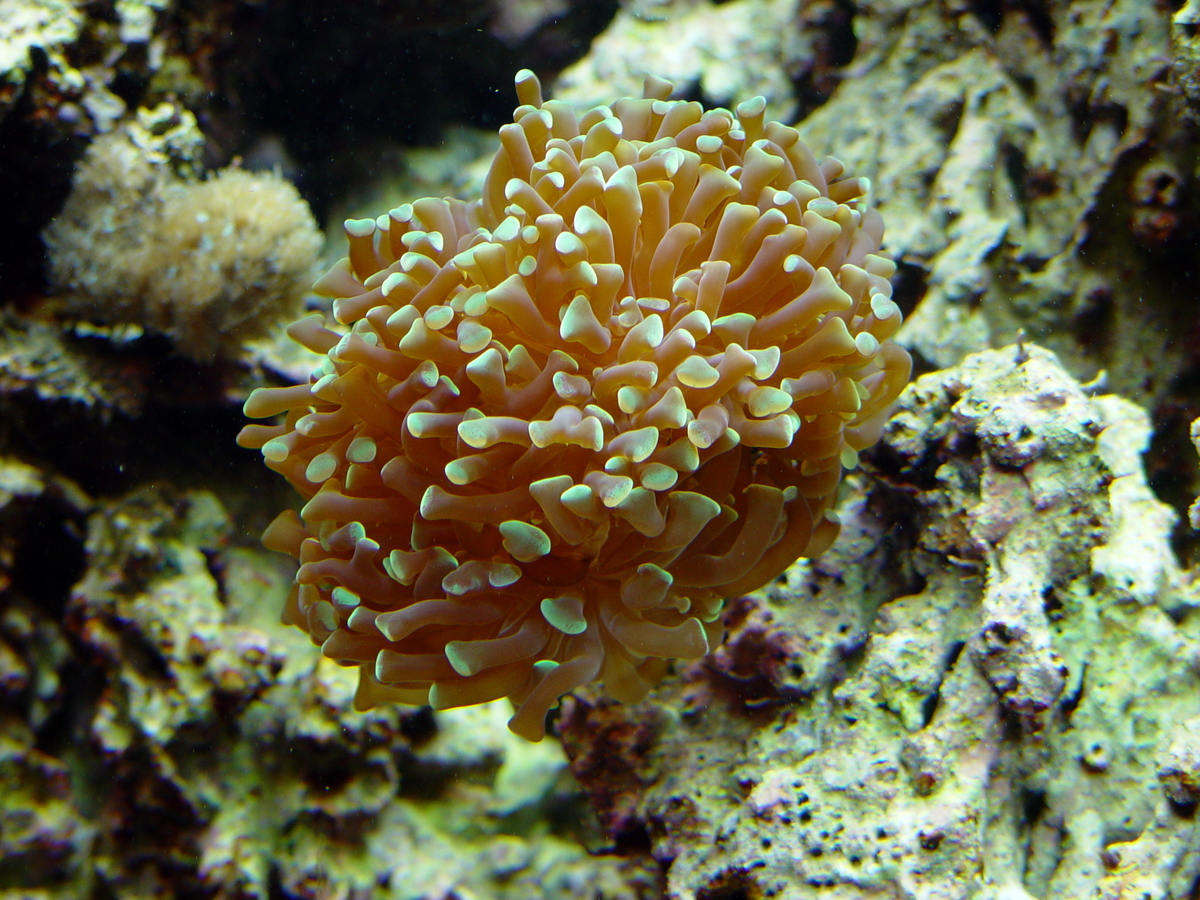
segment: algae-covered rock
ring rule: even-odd
[[[54,76],[78,87],[83,86],[83,76],[69,65],[64,57],[64,49],[78,38],[84,15],[72,3],[62,0],[4,0],[0,7],[5,26],[0,38],[0,122],[8,114],[20,96],[33,69],[38,55],[50,63],[49,67]]]
[[[1200,4],[1195,0],[1186,0],[1173,16],[1171,32],[1173,61],[1178,83],[1188,102],[1193,118],[1200,107]]]
[[[839,544],[756,594],[727,603],[727,643],[636,708],[582,695],[564,700],[559,725],[602,836],[554,742],[528,748],[505,732],[503,706],[436,715],[424,710],[352,711],[353,678],[275,620],[291,571],[240,533],[213,495],[171,486],[196,481],[182,432],[143,449],[162,463],[149,477],[102,423],[81,432],[60,411],[86,405],[143,418],[119,433],[143,435],[182,394],[147,361],[155,342],[124,341],[146,328],[167,333],[196,359],[236,343],[168,293],[188,278],[142,279],[117,225],[160,216],[160,205],[100,197],[76,235],[67,328],[32,296],[45,286],[37,234],[59,207],[84,140],[117,129],[95,152],[133,172],[156,169],[149,195],[200,179],[201,144],[195,114],[217,159],[285,140],[292,152],[314,140],[300,172],[340,217],[355,206],[356,171],[384,168],[363,131],[363,100],[424,139],[461,115],[466,75],[577,57],[585,30],[555,24],[563,7],[605,17],[618,3],[349,5],[312,39],[335,55],[297,54],[296,32],[267,26],[327,19],[317,5],[0,0],[0,180],[13,207],[0,280],[0,602],[0,897],[450,898],[863,898],[1192,898],[1200,871],[1196,808],[1200,573],[1180,569],[1171,542],[1186,536],[1146,479],[1141,455],[1152,446],[1154,485],[1192,500],[1198,483],[1183,424],[1196,416],[1194,246],[1198,3],[1145,0],[950,3],[939,0],[626,0],[587,56],[552,83],[558,96],[591,104],[636,91],[647,72],[675,79],[688,97],[728,106],[761,92],[772,115],[798,117],[806,142],[869,175],[899,262],[895,297],[915,310],[903,338],[924,367],[950,366],[913,384],[866,471],[847,478]],[[62,434],[129,480],[93,501],[36,456],[58,452]],[[479,141],[450,139],[455,148],[406,150],[407,177],[463,189]],[[508,41],[513,54],[486,60],[478,42],[438,59],[457,33],[404,42],[408,28],[467,21]],[[306,375],[312,364],[253,346],[227,355]],[[1055,350],[1067,370],[1035,346],[968,355],[1020,332]],[[397,42],[356,26],[397,20]],[[245,255],[242,282],[257,282],[262,253]],[[109,285],[88,300],[85,281],[105,275]],[[183,267],[214,258],[168,252]],[[381,75],[374,52],[399,61]],[[397,203],[416,195],[389,181]],[[173,222],[194,225],[182,201]]]
[[[1196,499],[1189,508],[1189,521],[1193,529],[1200,530],[1200,499]],[[1198,453],[1200,453],[1200,418],[1191,423],[1191,439]]]
[[[684,90],[692,89],[715,102],[728,105],[760,93],[767,99],[767,118],[787,121],[796,106],[791,79],[813,47],[810,37],[789,24],[797,5],[791,0],[737,0],[721,3],[706,0],[625,3],[605,32],[594,41],[587,56],[564,71],[559,79],[557,95],[584,110],[623,96],[640,96],[643,77],[654,75],[674,82]]]
[[[91,839],[91,827],[79,814],[72,795],[72,772],[68,764],[47,751],[44,738],[63,711],[71,687],[67,674],[73,650],[46,600],[61,586],[60,573],[76,574],[59,535],[53,534],[51,522],[76,522],[86,513],[91,501],[71,481],[9,452],[0,454],[0,799],[0,896],[30,896],[5,891],[29,885],[53,885],[83,878]],[[37,570],[53,565],[59,573],[46,573]]]
[[[593,102],[612,84],[632,88],[647,71],[675,78],[685,96],[727,105],[761,92],[772,110],[799,118],[798,129],[819,157],[828,154],[872,178],[871,201],[887,222],[885,246],[900,263],[894,291],[907,316],[900,340],[931,368],[954,365],[968,353],[1016,340],[1020,332],[1055,351],[1071,373],[1084,381],[1103,376],[1109,389],[1149,407],[1168,443],[1178,445],[1197,407],[1186,389],[1194,375],[1197,319],[1190,238],[1196,221],[1194,132],[1183,114],[1196,96],[1196,6],[1139,0],[1066,0],[1054,3],[947,3],[940,0],[870,0],[777,4],[752,0],[629,0],[582,61],[564,71],[555,88],[563,97]]]
[[[102,418],[115,410],[135,416],[144,402],[148,379],[145,367],[134,364],[123,354],[119,334],[109,331],[103,343],[75,334],[65,333],[59,323],[35,316],[23,316],[7,309],[0,312],[0,395],[30,395],[45,403],[62,401],[85,408],[97,408]]]
[[[1167,509],[1149,493],[1138,459],[1150,430],[1146,413],[1126,400],[1088,395],[1042,348],[1024,345],[970,356],[959,366],[918,379],[902,395],[869,478],[860,479],[842,503],[843,535],[828,553],[733,607],[725,648],[638,707],[622,708],[583,696],[565,705],[561,728],[575,769],[615,840],[641,835],[667,869],[668,897],[742,896],[1094,897],[1184,897],[1200,873],[1200,837],[1192,815],[1195,761],[1191,738],[1200,690],[1200,619],[1191,612],[1194,587],[1170,552]]]
[[[884,1],[854,4],[855,55],[835,93],[800,124],[805,140],[857,171],[874,172],[875,198],[888,226],[885,244],[900,262],[905,281],[897,296],[921,299],[902,336],[933,366],[955,365],[966,353],[1014,340],[1019,330],[1056,351],[1073,373],[1086,377],[1106,367],[1111,389],[1142,402],[1168,391],[1171,377],[1192,362],[1186,344],[1163,339],[1194,318],[1194,304],[1180,302],[1187,196],[1176,198],[1174,215],[1161,216],[1164,199],[1145,196],[1160,179],[1139,174],[1144,166],[1167,174],[1167,189],[1183,192],[1192,175],[1170,79],[1170,15],[1165,5],[1144,0],[1075,0],[1047,5]],[[1157,226],[1147,222],[1148,201]]]
[[[647,900],[657,894],[657,875],[644,861],[590,856],[581,842],[597,839],[587,825],[560,746],[530,746],[503,729],[509,712],[495,705],[434,717],[429,711],[388,707],[363,713],[352,711],[356,671],[336,667],[300,634],[277,623],[278,598],[291,578],[288,562],[263,550],[236,546],[230,517],[213,493],[156,487],[93,506],[87,526],[87,566],[61,620],[0,593],[0,896],[85,897],[377,898],[384,900],[446,900],[451,897],[554,898],[587,895],[610,900]],[[50,477],[25,463],[0,460],[0,538],[10,508],[45,494]]]

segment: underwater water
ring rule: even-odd
[[[944,3],[939,0],[478,0],[457,4],[120,3],[0,0],[0,496],[0,897],[7,898],[785,898],[1191,898],[1200,890],[1200,594],[1195,573],[1200,423],[1196,168],[1200,7],[1175,0]]]

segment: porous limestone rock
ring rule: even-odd
[[[235,546],[229,515],[213,493],[152,488],[95,506],[87,526],[87,570],[75,587],[62,622],[4,592],[0,598],[0,895],[66,900],[99,894],[132,898],[191,896],[445,900],[451,898],[577,897],[582,885],[602,900],[648,900],[656,894],[656,874],[642,861],[589,856],[580,841],[597,838],[587,828],[560,748],[549,741],[535,749],[502,728],[508,713],[497,705],[439,716],[391,707],[364,713],[351,711],[355,674],[326,660],[301,635],[277,622],[277,598],[290,576],[286,562],[264,551]],[[44,491],[47,477],[12,460],[0,464],[0,484],[14,496],[1,509]],[[551,820],[578,824],[552,829]]]
[[[1188,103],[1194,119],[1200,106],[1200,3],[1195,0],[1186,0],[1173,16],[1171,24],[1172,54],[1177,82]]]
[[[1189,522],[1193,529],[1200,530],[1200,499],[1196,499],[1189,508]],[[1200,453],[1200,418],[1191,423],[1191,439],[1198,453]]]
[[[35,66],[37,56],[46,61],[47,81],[52,84],[58,81],[65,90],[81,90],[85,83],[84,76],[70,65],[63,51],[78,38],[84,17],[76,5],[66,0],[3,0],[0,4],[0,18],[5,23],[0,38],[0,122],[10,112],[20,97]],[[118,110],[123,110],[123,104],[113,96]]]
[[[767,118],[788,121],[795,108],[792,76],[812,44],[792,23],[796,14],[796,0],[735,0],[719,3],[708,0],[647,0],[625,4],[605,31],[593,41],[589,54],[560,74],[554,94],[584,110],[622,96],[639,96],[643,77],[653,75],[675,82],[683,90],[695,90],[711,101],[728,105],[759,93],[767,99]]]
[[[566,703],[560,725],[574,768],[615,841],[646,844],[667,870],[667,897],[680,900],[731,893],[799,900],[815,896],[1012,897],[1069,900],[1098,896],[1184,898],[1200,872],[1200,837],[1192,813],[1196,758],[1189,742],[1200,692],[1200,616],[1193,614],[1196,586],[1171,555],[1168,526],[1174,514],[1149,493],[1138,459],[1150,430],[1145,411],[1115,396],[1094,397],[1079,387],[1049,351],[1027,345],[968,356],[961,365],[920,378],[903,393],[868,477],[852,482],[841,506],[844,534],[826,555],[794,567],[781,580],[733,607],[726,647],[635,708],[618,707],[585,695]]]
[[[1186,200],[1162,197],[1156,186],[1180,192],[1190,177],[1171,80],[1170,17],[1165,5],[1144,0],[1070,0],[1062,3],[996,4],[863,0],[852,5],[856,53],[834,95],[800,124],[805,139],[859,171],[875,171],[875,194],[888,226],[886,244],[900,262],[905,283],[897,293],[923,298],[903,333],[908,345],[936,367],[956,364],[965,353],[1015,339],[1019,329],[1058,352],[1071,372],[1086,377],[1106,368],[1111,389],[1143,403],[1168,391],[1173,374],[1191,362],[1186,342],[1163,342],[1163,335],[1180,332],[1180,317],[1195,320],[1191,305],[1180,304],[1176,262]],[[1156,228],[1143,221],[1147,205],[1152,208]],[[1154,174],[1138,174],[1148,161]]]
[[[896,0],[776,3],[765,0],[629,0],[583,60],[564,72],[556,88],[563,97],[592,101],[611,84],[629,84],[654,66],[708,102],[726,103],[761,92],[775,111],[795,110],[801,134],[819,155],[829,154],[873,178],[873,199],[888,224],[885,246],[900,263],[895,296],[910,316],[899,338],[932,368],[956,364],[967,353],[1015,340],[1020,332],[1057,352],[1067,369],[1082,380],[1105,377],[1108,389],[1149,407],[1174,444],[1183,437],[1183,412],[1195,414],[1184,386],[1197,363],[1193,340],[1173,340],[1200,327],[1188,280],[1196,175],[1194,139],[1183,114],[1196,95],[1196,4],[1186,3],[1172,16],[1171,4],[1141,0],[990,3]]]

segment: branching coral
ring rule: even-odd
[[[820,553],[838,531],[832,505],[842,473],[879,434],[883,417],[910,375],[909,355],[889,339],[902,320],[887,283],[895,265],[878,252],[883,220],[864,203],[865,179],[844,177],[836,159],[817,160],[793,128],[765,120],[761,97],[739,105],[736,113],[669,99],[671,84],[647,78],[643,95],[578,115],[567,103],[544,99],[532,72],[516,77],[519,101],[477,201],[421,199],[375,219],[347,221],[350,254],[317,282],[344,334],[313,314],[290,326],[292,338],[328,356],[306,384],[255,390],[245,405],[252,419],[287,414],[281,425],[250,424],[240,435],[307,498],[300,517],[285,512],[268,528],[264,542],[301,560],[283,619],[307,630],[329,658],[362,668],[357,702],[364,707],[390,699],[447,708],[509,696],[518,708],[509,727],[532,740],[543,736],[545,714],[562,694],[597,678],[620,700],[641,698],[672,658],[697,659],[720,639],[722,601],[772,580],[800,555]]]

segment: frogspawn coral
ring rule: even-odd
[[[843,471],[877,438],[890,405],[910,376],[908,353],[890,340],[902,319],[887,282],[895,265],[879,251],[883,220],[865,204],[866,178],[843,177],[840,162],[816,159],[794,128],[765,120],[761,97],[728,111],[670,99],[671,84],[649,77],[643,95],[578,114],[567,103],[544,99],[537,78],[526,69],[517,75],[518,105],[476,201],[421,199],[377,218],[346,222],[350,253],[314,286],[332,301],[334,325],[315,313],[290,326],[291,337],[326,357],[304,385],[256,389],[244,405],[249,418],[285,417],[280,424],[249,424],[238,438],[291,481],[307,500],[299,517],[285,512],[268,528],[263,541],[301,561],[283,619],[307,630],[328,658],[361,668],[356,704],[363,708],[388,700],[447,708],[509,697],[516,707],[511,730],[534,741],[543,737],[546,713],[564,693],[597,679],[618,700],[640,699],[673,659],[698,659],[720,640],[723,601],[768,583],[800,556],[819,553],[837,534],[832,506]]]

